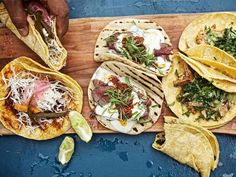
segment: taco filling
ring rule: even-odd
[[[132,84],[128,77],[118,77],[112,74],[107,74],[103,80],[95,79],[92,80],[94,87],[91,94],[96,105],[94,110],[95,114],[101,116],[105,119],[111,122],[113,126],[120,130],[121,128],[125,132],[130,130],[134,124],[138,123],[142,123],[152,121],[149,117],[149,109],[151,105],[151,101],[148,97],[145,90],[137,87],[132,86]]]
[[[232,28],[234,27],[225,28],[225,29],[220,31],[216,29],[216,25],[211,25],[213,26],[205,26],[205,28],[204,30],[200,30],[196,37],[196,43],[199,44],[208,44],[217,47],[230,54],[236,58],[236,29]]]
[[[171,61],[169,59],[169,55],[172,54],[172,48],[169,44],[165,43],[165,38],[161,30],[155,29],[149,29],[143,30],[138,27],[134,24],[128,31],[124,32],[116,32],[111,35],[105,39],[106,41],[106,47],[108,47],[111,53],[114,53],[133,61],[134,62],[142,65],[154,71],[158,71],[157,70],[161,73],[166,73],[169,69],[171,65]]]
[[[219,89],[212,85],[213,84],[200,76],[195,72],[191,71],[185,63],[185,71],[180,77],[176,69],[176,74],[178,78],[174,83],[174,87],[181,87],[181,92],[176,96],[177,101],[184,105],[183,110],[183,114],[188,116],[191,114],[199,114],[198,119],[211,120],[216,121],[220,119],[225,116],[227,112],[231,109],[230,97],[230,93],[227,93]]]
[[[13,74],[9,76],[2,74],[2,80],[6,87],[7,93],[5,98],[1,98],[5,101],[5,106],[15,114],[19,123],[19,130],[22,127],[26,127],[29,133],[33,133],[36,127],[42,130],[46,130],[49,125],[58,127],[58,129],[62,126],[63,120],[67,113],[74,108],[73,99],[73,91],[62,83],[61,81],[50,79],[49,77],[42,74],[36,74],[32,72],[24,70],[16,70],[13,65],[11,65],[9,73]]]
[[[40,34],[43,40],[47,46],[49,51],[49,59],[52,64],[58,65],[61,62],[57,59],[61,58],[62,53],[63,49],[62,46],[59,45],[56,39],[55,24],[55,17],[49,14],[45,7],[41,4],[36,2],[30,2],[28,5],[27,10],[28,14],[29,14],[27,18],[30,23],[34,25],[36,29]]]

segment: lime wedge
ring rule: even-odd
[[[71,111],[69,114],[69,117],[72,127],[81,139],[87,143],[91,140],[92,136],[92,131],[89,125],[86,120],[79,112],[75,111]]]
[[[63,165],[69,162],[71,158],[73,153],[74,153],[74,148],[75,144],[74,143],[74,139],[68,136],[66,136],[62,142],[59,148],[58,161]]]

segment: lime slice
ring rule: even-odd
[[[89,125],[85,119],[79,112],[75,111],[71,111],[69,114],[69,118],[72,125],[72,127],[81,139],[86,142],[86,143],[90,141],[92,137],[92,131]]]
[[[71,158],[73,153],[74,153],[74,148],[75,144],[74,143],[74,139],[68,136],[66,136],[62,142],[59,148],[58,161],[63,165],[69,162]]]

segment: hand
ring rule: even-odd
[[[69,10],[68,5],[66,0],[44,0],[43,3],[47,6],[50,13],[54,15],[56,18],[56,23],[57,33],[59,37],[60,38],[64,36],[68,29],[69,21],[68,14],[69,16]],[[12,21],[21,35],[23,36],[27,36],[28,34],[28,28],[27,15],[24,9],[24,1],[22,0],[3,0],[3,1]]]

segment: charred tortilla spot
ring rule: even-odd
[[[100,47],[98,46],[100,45],[96,45],[96,48]]]
[[[138,129],[135,127],[132,129],[136,132],[138,132]]]
[[[156,112],[153,113],[155,114],[153,115],[158,116],[158,113]]]
[[[140,123],[141,126],[144,126],[144,123]]]
[[[94,55],[99,56],[99,54],[97,53]]]
[[[162,31],[163,31],[162,28],[157,28],[157,30]]]

